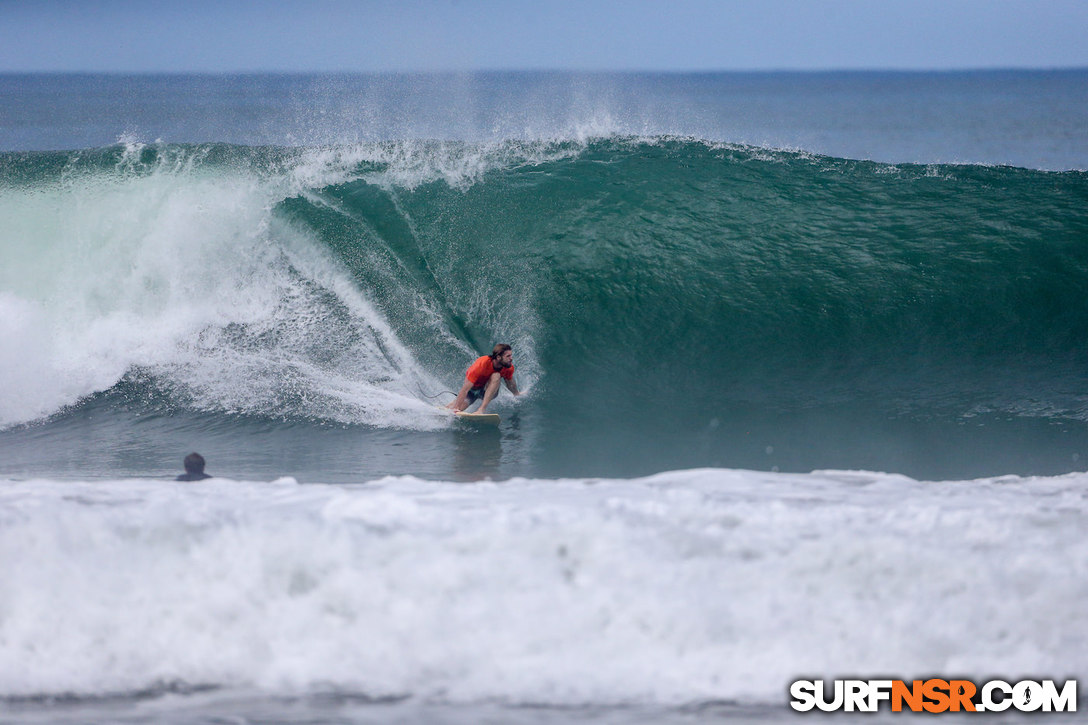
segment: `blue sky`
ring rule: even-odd
[[[335,0],[285,1],[192,0],[188,2],[113,0],[0,0],[0,72],[41,71],[195,72],[279,71],[456,71],[492,69],[640,70],[873,69],[923,69],[1088,67],[1088,0],[688,0],[648,1],[448,0],[385,2]]]

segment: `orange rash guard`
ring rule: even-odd
[[[502,378],[508,380],[512,379],[514,372],[514,366],[507,367],[497,371],[495,371],[491,356],[482,356],[471,365],[466,372],[466,378],[471,381],[474,388],[484,387],[487,383],[494,372],[499,372]]]

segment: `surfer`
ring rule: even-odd
[[[512,347],[508,344],[500,343],[495,345],[491,354],[477,359],[467,370],[465,380],[455,400],[445,406],[455,411],[463,411],[471,404],[482,399],[482,403],[476,413],[480,414],[485,413],[487,407],[497,394],[500,379],[515,397],[520,394],[513,377],[514,369]]]
[[[194,481],[206,479],[213,477],[204,472],[205,460],[199,453],[193,452],[185,457],[183,463],[186,473],[178,476],[175,481]]]

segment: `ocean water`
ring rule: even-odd
[[[1088,473],[1088,71],[639,75],[493,74],[409,76],[0,76],[0,641],[0,709],[11,722],[674,722],[790,720],[788,682],[803,677],[965,675],[977,680],[1085,677]],[[468,364],[499,340],[513,345],[520,397],[499,393],[499,427],[460,425],[435,409],[453,396]],[[200,450],[216,478],[197,484],[173,483],[184,455]]]

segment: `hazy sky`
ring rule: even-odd
[[[849,68],[898,69],[1088,67],[1088,0],[612,0],[407,0],[400,2],[329,0],[191,0],[184,2],[117,0],[0,0],[0,71],[391,71],[505,69],[651,70],[830,69]]]

